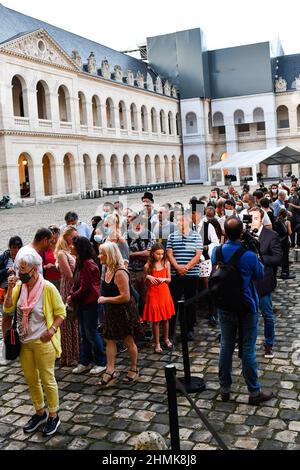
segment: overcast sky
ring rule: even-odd
[[[247,1],[233,0],[95,0],[72,1],[68,0],[51,0],[47,2],[39,0],[0,0],[5,6],[19,11],[118,50],[126,50],[135,47],[137,42],[144,40],[148,36],[152,36],[197,27],[201,27],[205,33],[208,49],[214,49],[271,40],[279,36],[286,54],[300,53],[299,25],[300,11],[300,0],[251,0]]]

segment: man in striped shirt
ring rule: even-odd
[[[183,294],[186,301],[196,295],[199,273],[199,264],[203,249],[202,237],[196,232],[192,230],[192,222],[191,211],[186,212],[178,214],[177,219],[178,230],[169,236],[167,244],[167,252],[172,268],[171,275],[172,273],[171,291],[176,311]],[[196,320],[195,304],[187,306],[187,322],[188,340],[191,341],[194,339],[194,328]],[[175,327],[176,315],[170,322],[170,337],[173,337],[175,333]]]

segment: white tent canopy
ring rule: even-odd
[[[278,147],[276,148],[272,148],[261,150],[238,152],[229,156],[225,161],[221,161],[209,168],[210,176],[212,171],[217,170],[222,170],[222,180],[224,180],[223,169],[236,169],[239,175],[239,169],[246,168],[252,168],[253,182],[256,183],[256,168],[258,164],[263,163],[267,165],[273,165],[300,164],[300,152],[297,151],[289,147]]]

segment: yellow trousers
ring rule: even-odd
[[[56,353],[51,342],[47,343],[42,343],[39,339],[30,343],[21,345],[20,361],[29,389],[34,407],[36,411],[42,410],[45,406],[43,387],[47,398],[48,408],[50,413],[56,413],[59,409],[59,401],[58,386],[55,377],[55,367]]]

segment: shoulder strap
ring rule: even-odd
[[[234,254],[231,258],[229,262],[228,261],[228,265],[234,266],[238,266],[237,265],[240,259],[247,250],[245,249],[246,248],[240,247]]]
[[[223,245],[221,245],[217,248],[216,255],[216,260],[217,264],[219,264],[223,262],[222,249]]]
[[[210,245],[209,244],[211,243],[208,237],[209,224],[208,222],[204,222],[204,244]]]
[[[13,328],[16,329],[17,325],[17,312],[18,302],[20,298],[22,290],[23,284],[21,284],[17,299],[16,305],[14,313]]]

